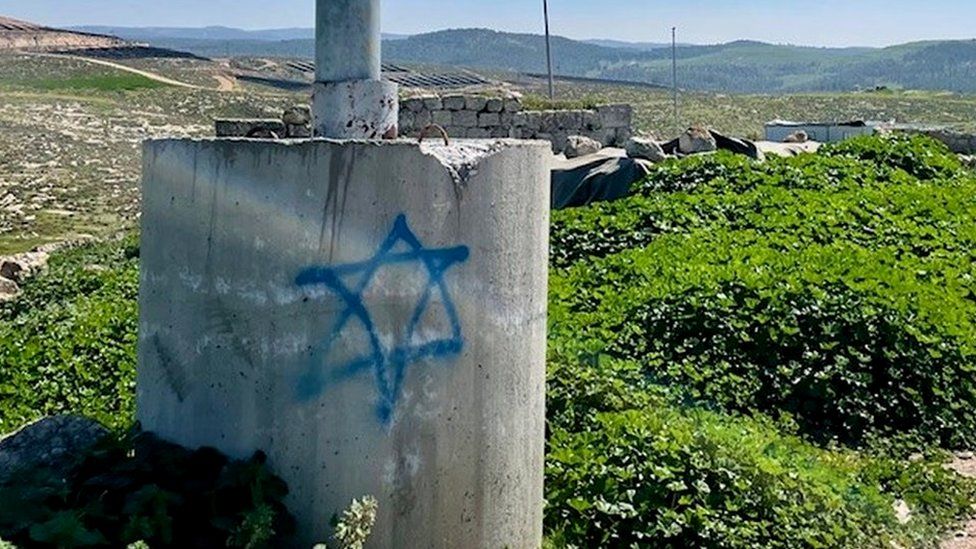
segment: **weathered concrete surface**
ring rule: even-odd
[[[394,83],[378,80],[360,80],[334,83],[315,83],[313,89],[313,112],[316,136],[347,139],[395,139],[398,135],[398,86]]]
[[[145,146],[138,414],[144,428],[186,446],[212,445],[238,458],[265,449],[272,467],[290,483],[290,507],[300,521],[299,546],[328,539],[329,519],[356,498],[373,494],[381,507],[370,547],[463,548],[539,547],[542,531],[545,352],[549,191],[548,142],[468,141],[449,147],[434,142],[222,141],[152,141]]]
[[[338,82],[360,80],[381,80],[381,0],[316,0],[316,82]]]

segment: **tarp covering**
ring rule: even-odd
[[[650,173],[651,163],[606,153],[600,153],[571,160],[558,160],[552,172],[552,208],[557,209],[584,206],[594,202],[614,200],[627,196],[633,184],[642,180]]]

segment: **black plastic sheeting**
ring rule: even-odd
[[[624,157],[620,158],[596,157],[592,162],[568,169],[553,169],[552,174],[552,208],[556,210],[584,206],[595,202],[616,200],[627,196],[632,185],[644,179],[650,172],[651,163]]]

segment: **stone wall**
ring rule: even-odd
[[[944,143],[955,153],[971,155],[976,153],[976,135],[964,133],[946,129],[935,129],[931,130],[925,130],[920,132]]]
[[[896,128],[886,130],[894,133],[913,134],[925,135],[942,142],[953,152],[964,155],[971,155],[976,154],[976,134],[971,134],[960,132],[946,128],[928,128],[894,127]]]
[[[628,105],[608,105],[589,110],[568,110],[526,111],[518,97],[490,97],[475,95],[431,95],[400,100],[400,135],[416,137],[428,125],[435,124],[443,127],[449,136],[457,138],[508,138],[548,140],[552,143],[554,152],[559,153],[565,150],[569,136],[582,135],[595,139],[606,146],[622,146],[632,135],[633,108]]]

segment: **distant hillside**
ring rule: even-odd
[[[218,26],[194,28],[168,27],[124,27],[102,26],[80,26],[70,28],[77,31],[112,35],[134,40],[150,42],[156,40],[196,40],[267,41],[271,42],[278,41],[314,40],[315,32],[313,28],[292,28],[253,30],[249,30]],[[390,34],[383,34],[384,39],[393,40],[406,37],[406,35]]]
[[[0,50],[11,49],[46,50],[116,47],[125,45],[124,41],[114,37],[91,33],[76,32],[42,26],[32,23],[0,16]]]
[[[680,45],[678,49],[680,86],[687,89],[745,93],[768,93],[842,91],[880,86],[976,93],[976,41],[921,42],[883,48],[824,48],[769,44],[750,40],[714,45]],[[384,59],[390,62],[459,66],[473,68],[537,73],[545,71],[545,39],[540,35],[506,33],[483,29],[457,29],[412,36],[385,36]],[[101,31],[162,47],[208,56],[265,56],[313,58],[314,46],[310,29],[286,29],[266,31],[246,31],[216,27],[204,29],[130,29],[86,27],[89,31]],[[569,76],[671,84],[671,50],[666,44],[632,43],[609,40],[578,41],[554,36],[553,53],[556,73]]]
[[[777,45],[748,41],[703,46],[685,45],[678,48],[680,86],[690,89],[727,92],[775,93],[809,91],[840,91],[881,86],[976,93],[976,45],[975,41],[922,42],[883,48],[826,48]],[[504,33],[478,29],[444,31],[415,36],[385,45],[384,56],[391,62],[416,62],[532,72],[545,71],[545,44],[542,36]],[[556,72],[567,75],[668,84],[671,79],[671,48],[640,49],[615,46],[610,47],[556,37],[552,43]]]

